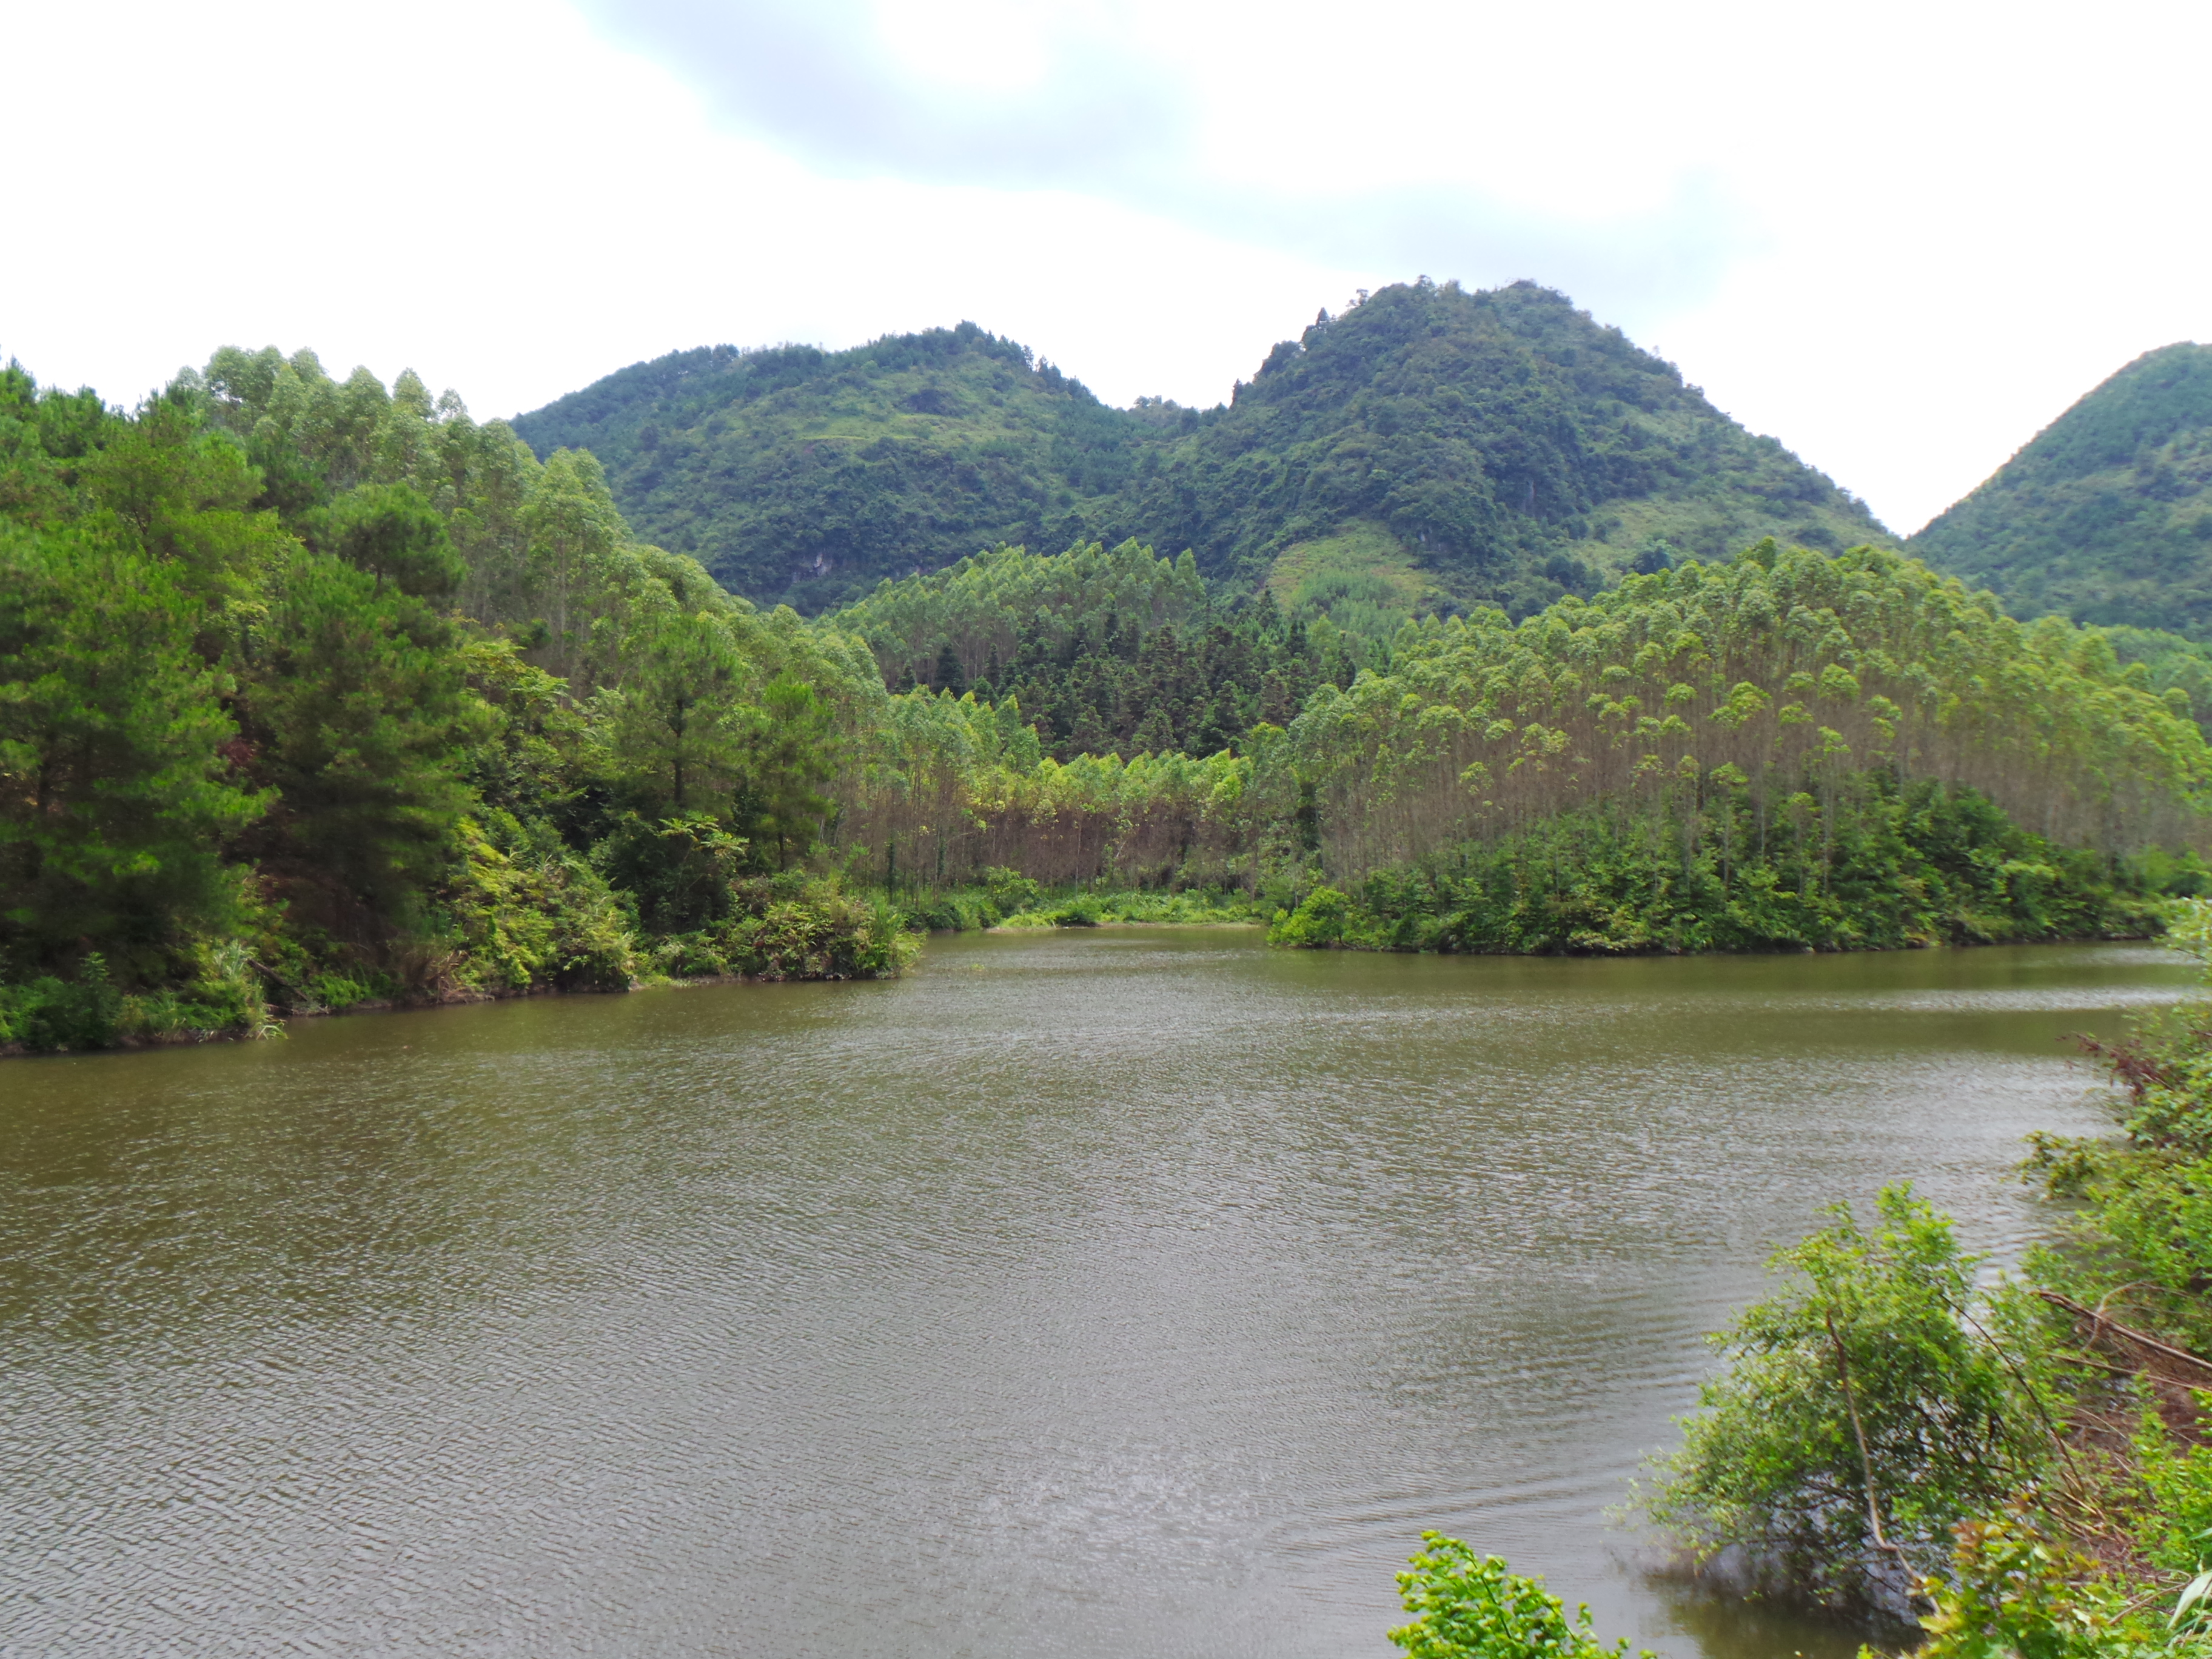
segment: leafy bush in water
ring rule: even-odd
[[[117,1035],[128,1039],[155,1042],[198,1040],[229,1032],[262,1037],[279,1030],[270,1015],[261,976],[242,940],[228,940],[198,948],[194,976],[179,989],[155,991],[124,997]]]
[[[1570,1620],[1561,1601],[1545,1591],[1540,1580],[1511,1574],[1503,1559],[1477,1556],[1465,1542],[1433,1532],[1423,1533],[1424,1549],[1410,1559],[1410,1570],[1397,1575],[1401,1600],[1412,1622],[1389,1632],[1389,1639],[1414,1659],[1618,1659],[1628,1650],[1625,1638],[1612,1648],[1601,1644],[1591,1632],[1586,1607]]]
[[[1992,1510],[2040,1471],[2047,1450],[2045,1401],[2027,1393],[2038,1384],[2034,1320],[2009,1300],[1977,1303],[1973,1258],[1959,1251],[1948,1220],[1900,1186],[1881,1194],[1876,1228],[1862,1231],[1846,1205],[1833,1207],[1830,1225],[1774,1258],[1796,1276],[1778,1294],[1749,1308],[1717,1341],[1728,1358],[1724,1371],[1700,1389],[1700,1410],[1685,1421],[1685,1445],[1660,1465],[1657,1489],[1644,1500],[1653,1519],[1704,1556],[1741,1548],[1758,1570],[1832,1605],[1901,1608],[1915,1582],[1943,1565],[1958,1523]]]
[[[741,916],[727,927],[733,969],[750,976],[773,980],[875,978],[896,974],[918,948],[902,926],[898,911],[884,901],[857,899],[841,893],[831,881],[811,881],[793,897],[768,896],[757,914]]]

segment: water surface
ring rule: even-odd
[[[1126,931],[937,941],[909,978],[886,985],[701,988],[303,1023],[283,1042],[0,1066],[0,1654],[896,1655],[982,1659],[1379,1656],[1396,1607],[1391,1574],[1426,1527],[1492,1548],[1669,1659],[1849,1654],[1856,1637],[1680,1595],[1637,1571],[1636,1539],[1603,1519],[1710,1363],[1698,1337],[1759,1289],[1763,1256],[1815,1223],[1821,1205],[1910,1177],[1984,1249],[2016,1250],[2039,1220],[2007,1172],[2029,1129],[2094,1132],[2106,1120],[2058,1038],[2176,994],[2187,975],[2160,951],[2100,945],[1819,957],[1534,962],[1267,952],[1247,929]]]

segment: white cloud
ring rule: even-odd
[[[2212,14],[2190,6],[1631,4],[1402,4],[1381,12],[1232,0],[579,1],[398,0],[375,9],[127,3],[20,10],[3,27],[14,76],[13,258],[0,268],[0,345],[42,375],[131,399],[221,343],[314,344],[337,368],[413,367],[489,414],[532,406],[627,362],[691,343],[806,338],[833,344],[969,318],[1025,341],[1117,402],[1146,392],[1211,402],[1323,303],[1420,271],[1481,283],[1534,276],[1677,360],[1725,409],[1789,443],[1908,530],[1975,483],[2075,396],[2142,349],[2212,332],[2212,228],[2197,210],[2197,88]]]

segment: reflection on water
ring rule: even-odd
[[[697,988],[310,1023],[282,1043],[8,1063],[0,1090],[0,1653],[755,1654],[768,1656],[1375,1656],[1396,1612],[1391,1573],[1428,1527],[1506,1554],[1620,1633],[1681,1659],[1850,1654],[1853,1636],[1668,1591],[1635,1571],[1636,1540],[1602,1519],[1708,1364],[1699,1337],[1759,1287],[1760,1260],[1830,1201],[1910,1176],[1985,1249],[2017,1249],[2037,1219],[2004,1173],[2028,1129],[2094,1130],[2101,1115],[2057,1039],[2179,991],[2188,975],[2155,950],[2068,947],[1829,957],[1540,962],[1269,953],[1248,930],[1135,931],[934,942],[916,974],[893,985]]]

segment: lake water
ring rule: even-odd
[[[897,983],[675,989],[300,1023],[287,1041],[0,1065],[0,1654],[726,1655],[939,1659],[1319,1659],[1389,1654],[1395,1567],[1431,1527],[1504,1554],[1620,1634],[1679,1659],[1847,1655],[1856,1637],[1690,1596],[1640,1572],[1636,1536],[1604,1518],[1710,1364],[1699,1336],[1759,1290],[1765,1255],[1815,1224],[1820,1206],[1910,1177],[1981,1248],[2014,1251],[2039,1224],[2008,1170],[2031,1128],[2093,1133],[2106,1121],[2060,1038],[2176,995],[2190,976],[2160,951],[2123,945],[1707,960],[1505,960],[1268,952],[1251,930],[1195,928],[942,939]]]

